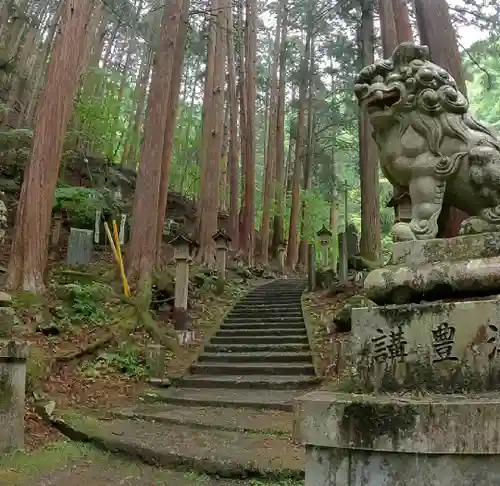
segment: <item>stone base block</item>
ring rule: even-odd
[[[457,486],[485,486],[500,483],[500,394],[476,396],[455,395],[430,395],[420,398],[394,396],[356,395],[327,392],[313,392],[297,400],[295,411],[295,436],[307,449],[306,477],[305,486]]]
[[[444,238],[438,239],[409,241],[394,243],[392,249],[392,254],[390,265],[403,265],[413,267],[435,262],[454,261],[488,258],[500,256],[500,233],[484,233],[484,234],[461,236],[453,238]]]
[[[26,361],[28,354],[28,350],[27,345],[9,340],[11,341],[0,341],[0,453],[5,453],[20,449],[24,446],[24,418],[25,396],[26,368]]]
[[[449,393],[466,390],[479,392],[486,391],[500,391],[500,299],[406,305],[352,309],[352,332],[345,356],[346,364],[343,371],[349,374],[344,380],[348,390],[354,392],[389,392],[415,390]]]

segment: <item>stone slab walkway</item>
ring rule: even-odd
[[[95,444],[109,451],[117,451],[140,459],[145,463],[169,468],[181,466],[202,473],[230,478],[241,478],[255,476],[267,478],[278,478],[289,477],[299,479],[303,477],[304,455],[302,447],[294,444],[290,438],[277,437],[264,433],[248,433],[215,429],[194,431],[192,427],[135,420],[118,419],[102,421],[72,415],[58,424],[62,431],[71,438]]]
[[[237,480],[214,478],[194,472],[176,471],[151,466],[128,459],[123,459],[87,446],[73,444],[68,446],[71,450],[67,457],[61,450],[42,454],[26,455],[19,461],[20,454],[16,454],[17,458],[10,465],[7,457],[0,464],[0,486],[177,486],[263,486],[267,483],[250,480]],[[70,463],[64,465],[65,460]]]

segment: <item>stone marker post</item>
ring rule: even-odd
[[[92,255],[93,245],[93,231],[91,230],[75,228],[71,228],[68,244],[67,257],[67,261],[68,265],[85,265],[90,263]]]
[[[224,282],[226,278],[227,254],[228,250],[228,244],[232,241],[230,237],[223,229],[219,229],[213,236],[213,238],[216,244],[216,258],[218,274],[218,277],[220,281]]]
[[[282,241],[278,245],[277,249],[278,265],[279,271],[282,276],[285,272],[285,245]]]
[[[25,397],[26,367],[26,362],[28,354],[28,347],[26,344],[17,342],[12,340],[0,340],[0,453],[7,453],[24,447],[24,419]]]
[[[174,258],[176,262],[175,292],[174,311],[174,327],[178,334],[180,344],[188,344],[194,334],[188,329],[189,319],[187,312],[189,281],[189,265],[191,261],[191,256],[193,249],[199,245],[184,234],[177,234],[170,242],[174,249]]]
[[[322,228],[316,233],[319,238],[322,249],[322,264],[323,268],[328,268],[328,260],[329,244],[332,236],[332,232],[323,224]]]
[[[149,383],[159,384],[163,383],[165,377],[165,373],[166,355],[164,346],[160,344],[149,344],[146,348],[146,358],[149,376]]]

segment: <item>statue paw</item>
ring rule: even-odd
[[[392,228],[392,238],[394,242],[409,241],[415,240],[417,239],[409,224],[400,222],[395,224]]]
[[[473,216],[463,221],[460,227],[459,235],[467,235],[480,234],[490,232],[494,232],[499,230],[498,226],[488,222],[481,218],[476,216]]]

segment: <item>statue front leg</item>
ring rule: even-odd
[[[435,175],[422,175],[412,179],[409,184],[409,189],[412,205],[412,219],[410,223],[397,223],[392,229],[394,241],[420,240],[436,238],[438,231],[438,219],[442,209],[446,185],[445,181],[436,179]]]

